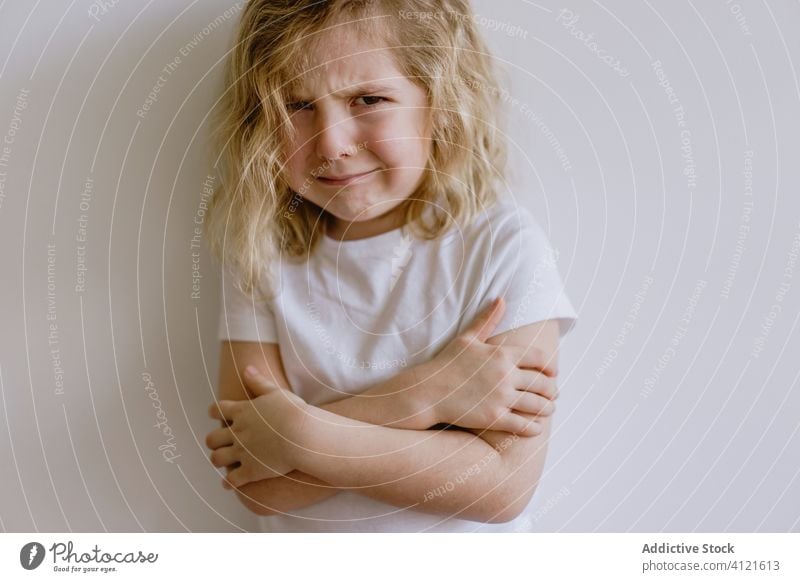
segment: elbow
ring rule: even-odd
[[[271,516],[280,513],[269,506],[263,494],[263,490],[255,491],[253,487],[249,487],[250,483],[235,490],[236,495],[242,504],[251,512],[259,516]]]
[[[522,491],[520,488],[508,487],[510,488],[498,487],[499,492],[491,500],[487,505],[485,523],[498,524],[507,523],[519,517],[525,510],[528,506],[535,490],[536,484]]]
[[[489,524],[500,524],[507,523],[512,521],[521,515],[523,508],[512,507],[508,507],[498,511],[492,511],[483,521]]]

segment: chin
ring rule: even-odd
[[[331,217],[339,221],[347,223],[361,223],[370,221],[380,216],[380,214],[368,211],[361,212],[357,211],[353,212],[334,212],[328,211]]]
[[[365,201],[352,201],[338,200],[331,203],[327,206],[327,211],[337,219],[349,222],[362,222],[379,217],[394,209],[397,205],[390,206],[379,202]]]

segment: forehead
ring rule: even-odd
[[[373,35],[359,34],[354,30],[339,26],[322,32],[299,50],[304,53],[304,57],[294,66],[288,84],[289,90],[294,93],[315,92],[330,93],[352,89],[359,85],[378,85],[392,87],[398,90],[409,89],[415,85],[405,76],[397,61],[395,52]]]

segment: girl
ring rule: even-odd
[[[574,325],[576,314],[565,294],[548,241],[530,213],[503,197],[505,150],[497,112],[497,85],[487,49],[477,33],[467,0],[376,1],[251,0],[245,8],[232,58],[218,135],[224,154],[223,180],[209,211],[209,243],[223,263],[223,304],[219,332],[222,343],[219,400],[210,410],[224,425],[207,436],[213,465],[228,468],[226,483],[257,514],[263,531],[518,531],[524,528],[530,500],[542,470],[553,407],[558,339]]]

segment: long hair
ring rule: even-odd
[[[306,55],[335,27],[351,27],[358,38],[376,39],[391,49],[401,71],[426,91],[431,117],[431,153],[419,184],[405,204],[405,224],[419,237],[430,240],[440,236],[455,224],[464,225],[497,199],[497,187],[506,177],[506,147],[498,98],[498,85],[493,60],[477,29],[468,0],[250,0],[243,13],[226,71],[225,90],[213,120],[212,144],[221,157],[220,181],[212,197],[207,218],[207,238],[212,252],[235,277],[237,287],[246,294],[256,292],[259,298],[272,297],[272,267],[280,257],[301,261],[312,252],[323,233],[319,225],[324,211],[292,190],[282,175],[284,145],[292,138],[293,126],[285,105],[295,82],[304,69]],[[434,220],[424,222],[422,214],[430,205]]]

